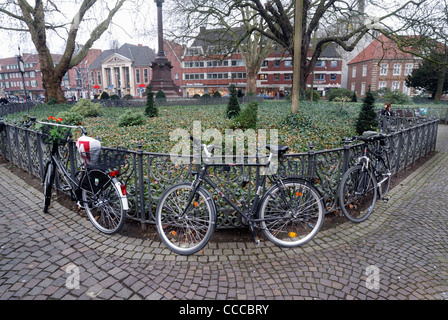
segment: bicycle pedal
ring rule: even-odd
[[[260,240],[257,238],[254,239],[255,243],[255,247],[258,248],[260,244]]]
[[[388,202],[390,199],[390,197],[384,197],[382,198],[383,202]]]
[[[63,191],[71,191],[72,190],[71,186],[67,185],[66,186],[62,186],[61,189]]]

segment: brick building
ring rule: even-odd
[[[217,43],[225,43],[224,40],[216,38],[220,31],[202,29],[190,47],[186,48],[182,57],[183,81],[182,86],[184,97],[190,97],[196,94],[202,95],[206,93],[212,94],[217,90],[223,95],[228,93],[228,88],[231,83],[235,84],[237,89],[246,92],[246,81],[247,77],[245,64],[241,53],[237,50],[232,54],[228,55],[225,48],[221,50]],[[281,47],[275,46],[272,52],[264,61],[257,77],[257,90],[256,94],[271,98],[284,96],[292,92],[293,70],[292,57]],[[333,46],[327,46],[315,67],[313,89],[318,91],[323,97],[330,88],[337,88],[341,87],[342,65],[342,59]],[[308,78],[308,87],[311,88],[311,74]]]
[[[405,81],[408,75],[421,63],[421,59],[411,54],[400,51],[396,43],[381,34],[377,39],[375,39],[362,51],[353,59],[348,64],[348,76],[347,85],[348,89],[356,92],[358,96],[364,97],[369,88],[374,91],[384,88],[388,88],[392,91],[399,91],[410,96],[414,94],[413,90],[405,85]]]

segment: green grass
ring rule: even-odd
[[[104,116],[92,118],[84,118],[83,124],[91,137],[99,137],[103,145],[111,147],[120,146],[133,150],[137,149],[138,141],[142,141],[144,151],[167,153],[178,141],[170,141],[170,133],[179,128],[184,129],[191,133],[193,129],[193,121],[200,121],[202,131],[209,129],[217,129],[224,135],[226,129],[231,128],[231,120],[227,119],[225,113],[227,105],[215,105],[211,106],[171,106],[159,107],[159,117],[147,118],[143,125],[126,127],[118,127],[118,119],[128,108],[104,108]],[[293,123],[284,124],[283,120],[290,113],[291,103],[286,101],[267,101],[259,104],[258,115],[258,129],[266,129],[269,137],[269,128],[278,130],[278,143],[288,145],[291,152],[295,153],[308,151],[310,142],[314,145],[314,150],[329,149],[342,146],[340,142],[343,137],[355,135],[354,122],[359,113],[361,103],[348,103],[344,105],[340,103],[320,102],[301,102],[299,106],[300,117],[304,119],[298,126]],[[71,105],[40,105],[30,110],[30,115],[35,116],[39,119],[44,119],[70,109]],[[21,120],[27,112],[23,112],[7,117],[11,120]],[[144,112],[144,107],[131,109],[137,112]],[[242,105],[243,109],[247,105]]]

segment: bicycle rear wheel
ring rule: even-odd
[[[365,221],[370,215],[373,212],[377,197],[377,185],[376,180],[371,171],[364,169],[361,165],[357,165],[350,168],[346,171],[341,180],[339,191],[339,204],[344,215],[351,221],[357,223]]]
[[[159,202],[156,213],[156,224],[159,235],[167,247],[174,252],[181,255],[188,255],[196,253],[204,247],[209,241],[214,231],[216,224],[216,209],[212,197],[208,191],[201,187],[197,191],[191,201],[189,201],[192,191],[192,187],[190,183],[181,183],[168,188],[162,195]]]
[[[51,161],[46,164],[46,167],[43,182],[43,192],[44,196],[43,201],[43,212],[48,214],[48,210],[51,200],[52,187],[54,183],[55,173],[55,168],[52,162]]]
[[[305,244],[316,236],[322,225],[324,218],[324,205],[319,191],[307,181],[299,179],[284,179],[281,187],[275,185],[271,187],[261,201],[258,214],[261,221],[261,228],[264,235],[275,244],[282,247],[296,247]]]
[[[110,177],[102,171],[98,170],[90,170],[89,172],[84,174],[80,184],[82,188],[82,198],[85,210],[88,217],[92,224],[101,232],[109,235],[117,232],[121,229],[125,222],[126,214],[120,192]]]

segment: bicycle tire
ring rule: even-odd
[[[370,170],[363,170],[362,165],[357,165],[349,168],[342,177],[339,192],[339,204],[342,211],[347,219],[355,223],[359,223],[365,221],[370,216],[374,209],[377,197],[377,185],[375,177]]]
[[[199,251],[204,248],[211,238],[216,226],[216,208],[211,195],[207,190],[201,187],[199,188],[189,206],[185,216],[181,216],[187,204],[192,191],[191,183],[179,183],[165,190],[161,196],[156,212],[156,223],[158,234],[165,245],[172,251],[180,255],[190,255]]]
[[[269,188],[262,200],[258,212],[258,216],[261,221],[260,225],[263,233],[268,239],[278,246],[290,248],[300,246],[306,243],[315,237],[321,228],[324,219],[325,211],[323,202],[319,191],[307,181],[300,179],[290,178],[282,180],[281,187],[275,185]]]
[[[46,165],[45,167],[43,183],[43,195],[44,193],[43,202],[43,211],[44,213],[48,213],[48,211],[51,201],[52,187],[54,183],[55,173],[55,168],[52,162],[50,160]]]
[[[85,211],[89,219],[96,229],[105,234],[111,235],[120,231],[124,224],[126,219],[126,212],[118,188],[111,177],[102,171],[94,169],[83,175],[80,185],[82,186],[82,199]]]

